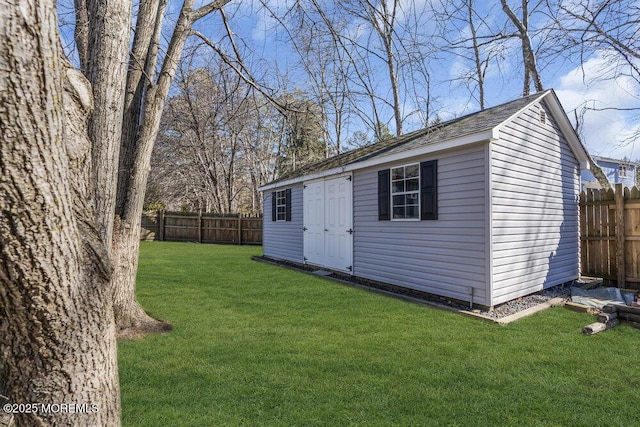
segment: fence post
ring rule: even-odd
[[[616,258],[617,280],[617,286],[620,288],[625,286],[626,275],[625,266],[625,260],[626,256],[625,251],[624,201],[624,190],[622,184],[620,183],[615,184],[615,207],[616,227],[615,231],[616,235]]]
[[[160,241],[164,241],[165,227],[165,210],[163,209],[159,211],[158,212],[158,229],[159,239]]]
[[[199,209],[198,214],[198,243],[202,243],[203,225],[202,213],[202,209]]]
[[[242,245],[242,214],[240,213],[238,213],[238,245]]]

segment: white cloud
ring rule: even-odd
[[[467,94],[461,95],[454,95],[452,92],[451,96],[447,97],[445,105],[438,109],[437,115],[440,120],[445,121],[478,111],[477,103]]]
[[[640,99],[638,95],[637,83],[627,77],[614,77],[609,58],[602,53],[590,59],[581,67],[574,68],[560,78],[555,88],[558,96],[570,119],[575,122],[575,110],[579,113],[584,112],[584,121],[581,133],[584,143],[591,154],[617,158],[627,157],[635,160],[640,158],[640,140],[629,140],[640,128],[638,120],[638,112],[634,113],[621,109],[640,108]]]
[[[233,10],[230,14],[239,26],[233,28],[234,30],[249,36],[255,43],[270,43],[273,50],[274,37],[278,35],[278,28],[280,24],[278,20],[285,16],[287,12],[292,6],[293,2],[290,0],[266,0],[260,4],[252,2],[247,2],[239,0],[233,0],[227,8],[227,10]]]

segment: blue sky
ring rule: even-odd
[[[570,120],[574,122],[574,110],[581,112],[585,105],[604,111],[587,111],[584,115],[584,123],[581,134],[583,142],[591,154],[617,158],[640,159],[640,140],[635,141],[629,137],[640,129],[639,114],[614,109],[640,108],[640,90],[638,83],[626,78],[606,78],[610,68],[604,52],[594,52],[581,66],[574,57],[553,63],[539,63],[544,86],[555,90]],[[275,78],[268,82],[270,73],[288,74],[287,89],[306,88],[297,58],[285,41],[284,32],[261,6],[259,1],[232,0],[225,8],[233,31],[246,56],[245,60],[257,77],[267,79],[268,84],[275,88]],[[431,96],[436,100],[432,103],[440,118],[445,120],[480,109],[465,88],[450,81],[468,68],[469,64],[451,55],[438,51],[437,58],[428,65],[431,73]],[[486,83],[487,106],[492,106],[521,96],[522,74],[518,41],[512,40],[504,44],[503,58],[489,68]],[[214,15],[204,19],[197,24],[198,29],[216,41],[222,40],[224,33],[220,18]],[[165,29],[170,30],[182,3],[176,0],[170,0]],[[388,82],[383,69],[378,68],[380,79],[375,79],[382,97],[390,97]],[[273,10],[284,13],[293,0],[264,0]],[[422,15],[421,27],[426,34],[434,31],[435,25],[429,15]],[[404,130],[409,131],[421,127],[417,114],[406,120]],[[501,13],[498,3],[477,2],[489,8],[489,21],[493,14]],[[63,42],[72,43],[73,31],[70,25],[63,32]],[[404,99],[405,112],[418,108],[410,99]],[[58,6],[68,11],[72,8],[70,0],[60,0]],[[347,129],[351,133],[360,129],[361,125],[354,121]],[[434,0],[415,0],[417,9]],[[459,24],[457,31],[464,33],[469,28]],[[352,32],[363,31],[354,25]],[[390,112],[385,117],[392,123]],[[536,15],[538,19],[545,19],[543,15]]]
[[[580,113],[585,105],[605,111],[585,111],[581,136],[586,147],[594,155],[621,158],[640,159],[640,142],[629,139],[632,134],[640,128],[638,114],[606,108],[640,108],[640,95],[637,82],[623,78],[602,79],[610,72],[604,52],[593,52],[586,62],[580,65],[575,57],[549,63],[539,62],[544,86],[555,90],[570,120],[574,122],[574,109]],[[255,55],[268,60],[261,64],[276,64],[280,71],[287,70],[294,75],[298,66],[296,57],[281,39],[282,33],[273,19],[255,3],[236,0],[227,6],[235,33],[249,45]],[[438,100],[434,103],[441,119],[447,119],[478,110],[478,104],[469,98],[469,92],[460,85],[451,83],[451,79],[469,66],[451,55],[439,54],[440,59],[430,67],[432,74],[432,95]],[[505,59],[489,69],[487,76],[487,107],[516,98],[522,94],[522,69],[520,65],[520,46],[516,39],[505,44]],[[285,11],[292,0],[275,0],[267,2],[275,11]],[[409,120],[404,127],[406,132],[420,125]],[[433,31],[433,26],[424,18],[423,27],[425,32]],[[498,2],[494,3],[489,13],[501,13]],[[384,90],[387,80],[381,73],[379,89]],[[531,19],[534,26],[536,19],[547,19],[541,14]],[[461,31],[469,30],[462,26]]]

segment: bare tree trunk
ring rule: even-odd
[[[395,61],[393,49],[390,38],[388,43],[386,43],[387,65],[393,96],[393,107],[396,130],[396,135],[399,136],[403,134],[402,123],[401,101],[399,91],[399,87],[397,71],[395,67]]]
[[[89,37],[87,68],[83,71],[91,84],[93,92],[95,109],[90,118],[89,125],[89,136],[93,144],[92,156],[94,180],[100,187],[100,191],[96,193],[96,207],[99,229],[105,242],[112,241],[118,173],[118,159],[124,104],[128,49],[129,48],[132,0],[107,1],[103,0],[87,0],[87,4],[91,34],[100,36]]]
[[[125,337],[135,333],[156,332],[170,330],[170,325],[152,318],[148,315],[137,301],[135,295],[135,277],[137,272],[139,244],[139,228],[135,222],[125,222],[117,218],[114,225],[114,230],[112,250],[112,256],[114,267],[112,278],[114,286],[114,313],[119,333]]]
[[[75,41],[80,63],[80,69],[84,71],[88,69],[88,63],[89,57],[88,52],[89,34],[90,26],[86,0],[74,0],[75,14],[76,20],[74,34]]]
[[[11,403],[72,404],[74,409],[53,411],[43,406],[30,413],[15,414],[16,425],[105,425],[120,425],[120,410],[115,337],[107,250],[96,227],[94,204],[95,193],[91,178],[91,144],[87,134],[87,121],[93,105],[89,82],[65,61],[59,41],[55,7],[53,3],[22,0],[4,6],[0,19],[2,38],[0,45],[0,126],[2,142],[0,146],[0,311],[0,347],[4,377]]]
[[[237,146],[238,144],[237,139],[234,135],[231,142],[231,150],[228,168],[225,175],[226,175],[226,205],[227,213],[233,213],[233,202],[235,198],[235,160],[237,153]]]
[[[523,96],[530,94],[530,82],[533,81],[536,91],[543,91],[544,89],[542,82],[537,69],[535,53],[532,47],[531,40],[528,31],[528,0],[522,0],[523,19],[519,20],[507,3],[507,0],[501,0],[502,7],[505,13],[517,29],[519,38],[520,38],[522,47],[524,71],[524,77]]]
[[[384,60],[389,76],[389,80],[393,97],[393,102],[392,106],[396,128],[395,133],[397,136],[402,135],[402,119],[401,102],[399,90],[399,84],[398,71],[396,67],[397,63],[395,56],[394,39],[396,20],[396,15],[398,11],[399,1],[395,0],[391,2],[382,2],[379,4],[370,0],[358,0],[359,5],[363,10],[361,17],[368,21],[376,31],[384,47]]]
[[[467,16],[472,38],[472,45],[474,56],[475,74],[476,72],[479,95],[479,102],[480,110],[485,110],[484,71],[482,63],[480,48],[478,41],[478,37],[474,17],[474,11],[473,0],[468,0],[466,5],[468,14]]]
[[[230,0],[217,0],[194,9],[195,0],[185,0],[173,32],[157,81],[153,84],[148,81],[143,82],[143,78],[148,78],[155,66],[163,12],[166,0],[151,2],[158,8],[156,12],[150,11],[153,16],[145,20],[145,31],[140,27],[140,33],[148,33],[148,26],[153,26],[152,37],[148,37],[148,44],[142,43],[139,51],[140,57],[133,56],[137,49],[135,40],[131,60],[132,64],[140,60],[145,52],[145,76],[138,71],[139,76],[127,84],[128,97],[132,92],[136,95],[125,100],[125,122],[121,143],[120,164],[116,208],[117,219],[114,226],[112,257],[114,264],[113,284],[115,293],[114,312],[117,326],[120,331],[132,328],[151,331],[167,329],[168,325],[147,315],[135,299],[135,282],[138,264],[139,228],[143,207],[152,149],[160,126],[160,120],[170,86],[174,78],[186,39],[190,35],[191,27],[197,20],[219,9]],[[140,84],[144,88],[139,92]]]
[[[387,65],[389,75],[392,89],[394,102],[393,104],[394,116],[396,128],[396,135],[400,136],[403,134],[401,100],[399,90],[398,71],[396,68],[396,61],[393,43],[393,35],[395,31],[393,27],[397,10],[398,3],[396,0],[393,5],[393,11],[389,17],[390,23],[385,18],[385,31],[386,35],[385,40],[385,45]]]
[[[149,131],[143,137],[141,127],[158,125],[153,136],[154,141],[160,121],[152,115],[145,116],[147,105],[155,100],[153,96],[148,94],[148,87],[152,87],[162,24],[167,0],[148,0],[140,3],[126,82],[124,114],[120,144],[119,168],[117,179],[115,214],[111,252],[114,268],[112,279],[114,294],[114,313],[119,334],[126,329],[146,331],[167,330],[169,326],[150,317],[136,300],[135,293],[135,283],[138,266],[138,252],[140,248],[140,238],[138,224],[144,202],[144,195],[153,141],[149,137]],[[170,59],[177,62],[180,54]],[[144,181],[140,180],[141,169],[146,169],[142,172]],[[149,159],[145,162],[147,151]]]
[[[151,47],[159,44],[160,32],[159,30],[163,21],[167,0],[149,0],[140,3],[132,46],[126,83],[126,91],[122,132],[120,136],[120,148],[118,181],[116,199],[116,215],[122,216],[125,208],[129,179],[128,174],[134,167],[137,134],[141,125],[144,105],[144,97],[147,87],[153,84],[156,64],[156,49]]]

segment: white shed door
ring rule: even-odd
[[[303,209],[304,239],[303,243],[304,247],[304,257],[306,262],[319,265],[324,265],[324,253],[325,255],[324,240],[325,227],[324,220],[324,181],[316,181],[314,182],[305,184],[303,196]]]
[[[340,271],[351,272],[352,266],[353,231],[352,216],[352,188],[350,175],[316,181],[306,184],[304,191],[304,254],[306,262]]]

